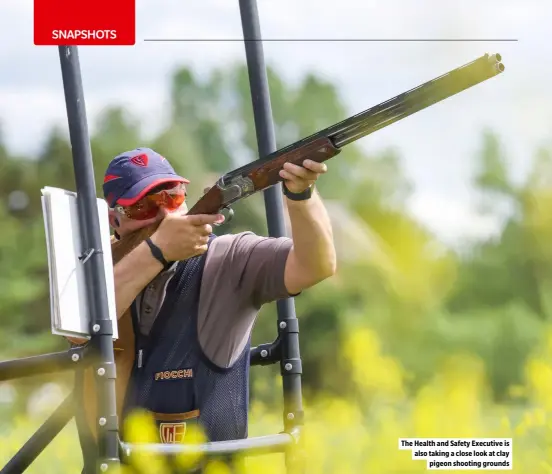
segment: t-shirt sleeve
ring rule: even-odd
[[[266,303],[279,299],[291,297],[286,288],[284,278],[286,262],[292,246],[292,239],[285,237],[276,238],[258,236],[250,232],[245,232],[234,236],[229,257],[231,261],[227,262],[233,279],[237,280],[238,291],[243,294],[251,296],[252,301],[255,306],[260,306]]]
[[[260,308],[263,304],[290,296],[285,287],[284,277],[286,263],[292,244],[291,239],[260,237],[250,232],[235,234],[227,234],[217,237],[211,244],[207,254],[201,287],[198,321],[198,334],[200,343],[204,353],[212,362],[220,367],[229,367],[238,359],[247,343]]]

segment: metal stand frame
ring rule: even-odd
[[[251,365],[264,365],[280,362],[284,394],[283,433],[247,439],[208,443],[197,446],[152,444],[131,445],[120,440],[116,406],[113,330],[108,314],[107,296],[92,158],[78,51],[76,46],[59,46],[59,53],[75,176],[80,230],[88,258],[84,261],[90,311],[90,327],[91,341],[86,348],[75,348],[62,352],[0,362],[0,381],[78,368],[92,364],[99,375],[97,397],[99,410],[98,427],[98,456],[96,467],[98,473],[111,472],[120,462],[119,453],[129,456],[134,452],[154,452],[169,455],[177,453],[201,453],[207,456],[235,455],[239,453],[254,455],[275,452],[285,453],[288,472],[298,473],[302,470],[297,448],[303,417],[301,379],[302,370],[299,347],[299,329],[293,298],[277,301],[278,321],[278,337],[274,342],[251,349]],[[239,4],[253,107],[259,155],[264,156],[276,151],[271,105],[256,0],[240,0]],[[71,394],[2,469],[0,474],[11,474],[24,472],[76,413]],[[265,204],[269,235],[275,237],[286,236],[281,187],[277,185],[264,192]]]
[[[266,156],[277,150],[267,75],[261,34],[259,17],[256,0],[240,0],[239,2],[253,108],[259,156]],[[267,356],[273,356],[274,361],[279,360],[283,382],[284,410],[283,417],[284,431],[291,434],[299,441],[300,426],[303,422],[302,389],[301,381],[302,369],[299,345],[299,324],[296,316],[294,299],[277,300],[278,328],[278,339],[267,349]],[[274,237],[286,236],[281,183],[264,191],[265,206],[269,236]],[[301,470],[296,450],[289,450],[286,456],[286,465],[289,471]],[[262,358],[264,353],[262,348],[259,354]]]

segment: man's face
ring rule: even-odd
[[[117,206],[113,209],[109,209],[109,218],[110,224],[121,238],[138,230],[152,225],[162,220],[167,214],[175,212],[186,213],[188,210],[185,200],[186,190],[185,185],[173,182],[164,184],[151,190],[148,194],[132,206],[125,207]]]

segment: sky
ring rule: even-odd
[[[498,230],[498,222],[476,214],[476,196],[470,184],[483,128],[494,130],[503,141],[515,180],[522,181],[536,149],[551,142],[552,105],[552,47],[547,19],[552,18],[552,3],[544,0],[464,0],[460,2],[437,0],[339,0],[257,0],[263,38],[310,39],[514,39],[518,41],[408,42],[389,41],[323,42],[264,42],[265,60],[292,83],[311,71],[336,84],[350,116],[488,53],[501,53],[506,72],[361,140],[364,149],[376,151],[393,145],[400,153],[407,174],[416,188],[408,204],[411,212],[448,243],[491,235]],[[238,1],[208,0],[185,2],[178,0],[137,0],[137,45],[130,47],[81,47],[79,51],[90,125],[105,106],[121,104],[138,114],[151,134],[163,126],[170,74],[179,66],[188,65],[204,75],[214,68],[246,60],[242,42],[145,42],[144,39],[240,39],[242,35]],[[31,1],[2,0],[0,8],[0,123],[10,151],[31,154],[40,149],[47,131],[55,124],[67,127],[57,48],[33,46],[33,14]]]

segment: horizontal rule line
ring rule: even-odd
[[[495,39],[473,38],[443,39],[445,38],[425,39],[421,38],[415,39],[366,39],[360,38],[354,39],[338,38],[316,39],[295,39],[291,38],[287,39],[283,38],[263,39],[258,40],[256,39],[218,38],[176,38],[172,39],[166,38],[150,38],[142,40],[146,42],[253,42],[257,41],[266,42],[517,42],[518,39],[499,38]]]

